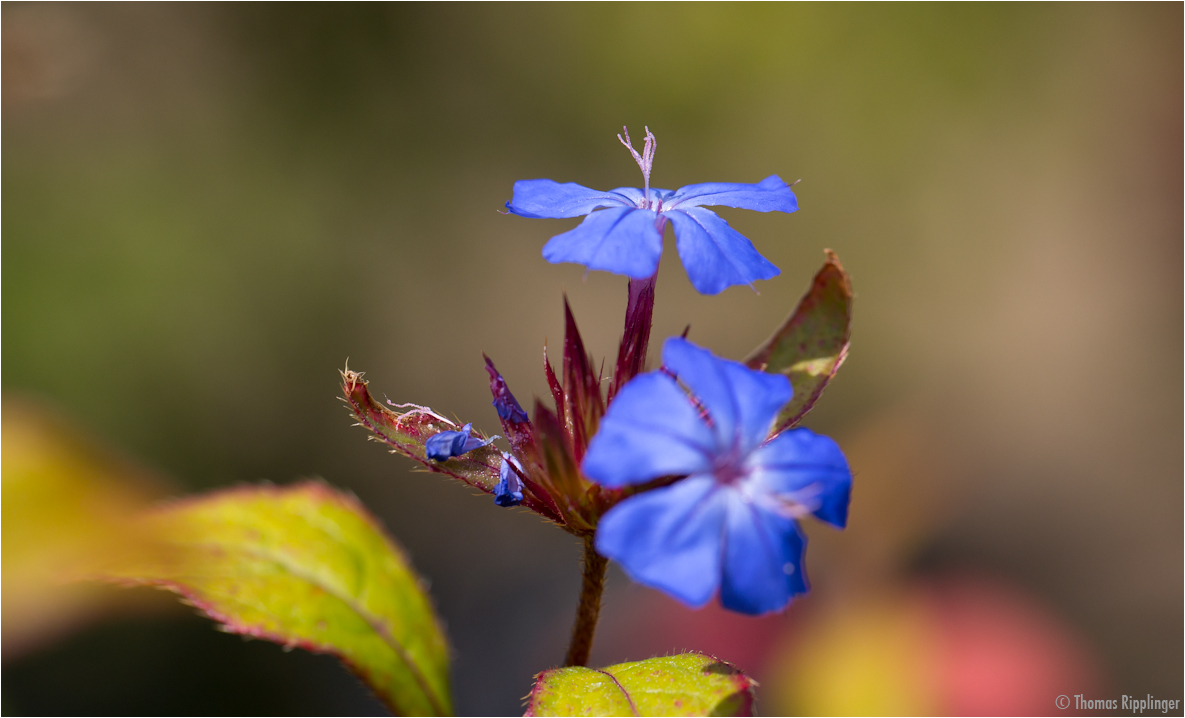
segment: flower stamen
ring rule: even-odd
[[[645,136],[643,149],[641,153],[634,149],[627,128],[623,126],[624,139],[621,134],[616,135],[620,142],[628,149],[643,173],[644,179],[644,185],[645,209],[650,209],[649,184],[657,143],[655,136],[649,130],[647,125],[645,128],[646,136]]]

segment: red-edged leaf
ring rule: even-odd
[[[566,402],[564,396],[564,390],[556,375],[548,357],[547,348],[545,344],[544,349],[544,363],[545,373],[549,388],[551,392],[556,409],[558,420],[561,425],[565,425],[565,410]]]
[[[386,534],[379,522],[355,499],[316,481],[287,487],[261,486],[237,488],[175,502],[147,513],[142,523],[146,536],[152,537],[152,549],[113,559],[96,577],[125,584],[159,586],[176,592],[230,631],[316,652],[336,654],[358,674],[395,713],[406,715],[450,715],[448,649],[442,629],[425,591],[400,548]]]
[[[846,357],[849,344],[853,297],[850,279],[833,251],[825,249],[827,261],[815,276],[811,286],[794,311],[766,342],[756,349],[744,362],[752,368],[772,373],[782,373],[790,378],[795,395],[779,415],[776,430],[780,431],[798,423],[813,406]]]

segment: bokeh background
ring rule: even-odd
[[[428,405],[495,430],[481,351],[495,359],[521,400],[546,395],[540,348],[560,342],[565,291],[595,356],[614,355],[626,296],[623,278],[541,260],[542,243],[575,222],[498,215],[516,179],[545,177],[603,188],[638,184],[638,170],[614,136],[623,123],[658,134],[655,186],[800,177],[796,215],[720,212],[784,271],[775,280],[705,298],[692,291],[669,243],[658,281],[655,338],[682,331],[725,357],[743,357],[790,311],[830,246],[853,275],[857,298],[851,357],[806,424],[839,440],[857,471],[849,531],[810,528],[812,593],[782,615],[757,619],[683,608],[612,571],[594,662],[605,664],[688,648],[716,652],[759,678],[763,713],[1055,713],[1056,695],[1182,697],[1182,5],[387,5],[3,4],[3,366],[5,459],[22,450],[19,418],[37,415],[129,469],[107,478],[151,498],[316,475],[356,493],[402,542],[427,580],[453,642],[456,707],[461,713],[517,714],[534,673],[562,660],[578,590],[578,545],[564,533],[429,474],[367,440],[337,400],[338,368],[365,370],[377,395]],[[28,589],[16,569],[85,514],[43,517],[14,499],[4,484],[3,713],[374,713],[382,709],[336,661],[224,634],[163,593],[107,589],[70,602]]]

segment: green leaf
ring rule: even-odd
[[[841,366],[848,352],[853,298],[850,279],[833,251],[825,249],[827,261],[816,275],[810,288],[793,312],[773,334],[744,361],[749,367],[767,372],[785,374],[790,378],[794,392],[793,398],[779,414],[776,431],[780,431],[798,423],[814,405],[829,382]]]
[[[430,471],[447,475],[488,493],[493,493],[500,479],[501,452],[493,445],[488,445],[442,462],[435,462],[426,457],[424,446],[427,439],[442,431],[454,431],[459,428],[425,407],[406,405],[411,408],[401,413],[393,411],[376,402],[368,390],[368,383],[362,378],[363,374],[346,368],[342,373],[344,398],[359,424],[372,432],[372,438],[388,445],[393,451],[409,457],[419,462]],[[485,439],[479,432],[473,431],[474,436]]]
[[[451,710],[448,679],[448,646],[426,593],[403,554],[378,523],[354,498],[315,481],[288,487],[261,486],[231,489],[173,503],[148,513],[145,522],[159,543],[149,556],[124,561],[102,572],[100,577],[127,584],[159,586],[176,592],[232,632],[340,657],[394,712],[411,715],[447,715]]]
[[[684,654],[625,663],[601,669],[574,667],[549,670],[536,676],[536,683],[528,698],[527,716],[749,716],[754,714],[754,682],[733,666],[711,656],[697,653]]]

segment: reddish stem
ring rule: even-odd
[[[612,399],[622,386],[640,372],[644,367],[652,324],[657,273],[646,279],[630,279],[628,289],[628,298],[623,336],[619,349],[615,373],[608,391],[608,400]]]
[[[584,540],[583,575],[581,595],[569,647],[564,666],[587,666],[593,642],[600,609],[601,597],[604,589],[608,560],[596,552],[593,536],[586,536]]]

